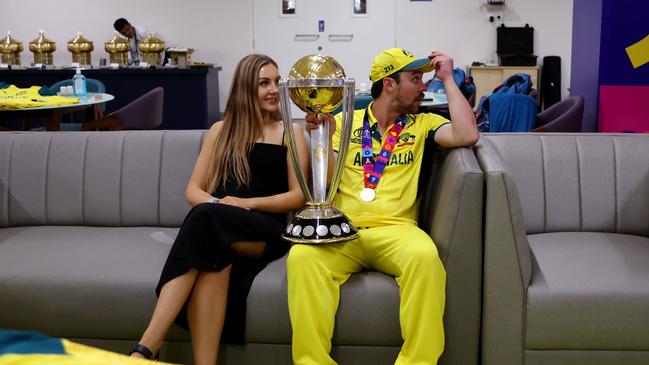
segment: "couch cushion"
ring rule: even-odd
[[[381,273],[368,271],[355,274],[341,287],[341,296],[332,343],[338,345],[401,346],[402,340],[399,323],[399,290],[393,277]],[[288,310],[286,272],[285,265],[286,257],[269,264],[255,279],[248,298],[246,337],[246,342],[273,343],[291,343],[291,331]]]
[[[574,232],[537,234],[528,236],[530,247],[534,257],[532,280],[528,290],[526,323],[527,321],[526,340],[528,349],[649,350],[649,327],[647,323],[649,316],[649,237],[609,233]]]
[[[197,156],[199,152],[204,131],[195,130],[191,131],[140,131],[53,133],[0,133],[0,227],[8,227],[38,225],[85,226],[155,226],[178,227],[190,208],[184,198],[184,193]]]
[[[614,135],[597,133],[591,134],[577,133],[573,134],[517,133],[508,134],[499,133],[483,135],[478,154],[485,154],[486,150],[498,156],[506,172],[515,182],[528,234],[552,232],[589,231],[598,231],[649,236],[649,164],[646,159],[649,154],[649,136],[642,134],[624,134]]]
[[[118,339],[137,340],[148,322],[156,301],[154,289],[167,256],[177,232],[178,228],[140,227],[119,228],[101,227],[39,226],[0,229],[0,327],[41,331],[50,335],[74,338]],[[398,319],[399,296],[398,287],[392,277],[376,272],[364,272],[353,275],[341,290],[341,302],[337,316],[333,343],[340,345],[381,345],[400,346],[402,342]],[[246,342],[291,344],[291,332],[288,312],[285,263],[285,257],[271,263],[255,279],[248,300]],[[189,340],[189,334],[175,325],[166,338],[172,340]]]
[[[106,339],[138,339],[147,324],[156,301],[154,289],[167,256],[177,232],[177,228],[142,227],[124,228],[51,226],[0,228],[0,321],[0,327],[41,331],[53,336]],[[175,328],[168,334],[170,339],[187,339],[188,335],[182,330]]]

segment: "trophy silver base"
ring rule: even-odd
[[[347,217],[330,203],[322,204],[309,204],[304,208],[297,212],[289,224],[286,228],[282,238],[290,242],[296,243],[316,245],[348,241],[360,237],[355,227]]]

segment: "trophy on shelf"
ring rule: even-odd
[[[10,32],[7,32],[6,38],[0,39],[0,63],[10,65],[17,66],[21,66],[21,61],[20,57],[23,50],[23,46],[21,42],[11,37]]]
[[[129,41],[127,39],[120,36],[119,33],[115,32],[113,38],[109,41],[104,43],[105,48],[106,52],[110,54],[110,63],[119,65],[119,67],[124,67],[128,65],[128,53],[131,49]]]
[[[72,54],[72,62],[80,65],[81,66],[91,66],[91,53],[94,49],[94,45],[93,42],[83,37],[82,33],[78,32],[75,38],[71,39],[67,44],[67,48]]]
[[[143,56],[143,62],[145,62],[149,65],[161,65],[161,54],[165,48],[165,43],[153,33],[149,33],[139,44],[139,49]]]
[[[33,52],[34,60],[34,64],[37,65],[53,66],[53,54],[56,49],[56,43],[45,36],[45,30],[39,30],[38,37],[33,40],[29,43],[29,49]]]
[[[333,198],[339,184],[350,140],[354,103],[354,80],[346,77],[343,69],[334,58],[322,55],[308,55],[298,60],[293,66],[287,78],[279,82],[280,106],[291,159],[301,188],[307,200],[306,206],[297,212],[285,230],[283,238],[289,242],[308,244],[323,244],[351,240],[359,237],[357,230],[347,217],[333,205]],[[331,182],[327,190],[327,177],[329,141],[328,123],[321,123],[318,128],[311,131],[310,144],[311,168],[311,185],[308,184],[300,164],[296,148],[294,132],[292,126],[290,99],[303,111],[315,113],[330,113],[342,104],[342,121],[340,147]]]

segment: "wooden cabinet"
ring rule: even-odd
[[[533,86],[538,92],[539,86],[539,66],[468,66],[466,71],[471,75],[476,86],[476,106],[477,106],[481,97],[490,94],[493,90],[495,88],[503,83],[505,79],[516,73],[525,73],[531,76]]]

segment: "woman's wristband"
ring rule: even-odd
[[[217,203],[220,199],[216,197],[212,197],[209,202],[210,203]]]

